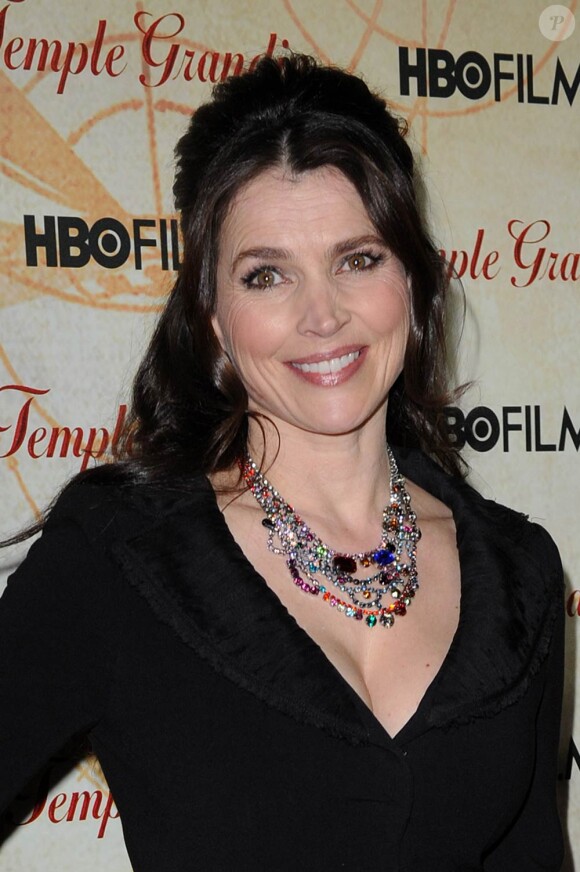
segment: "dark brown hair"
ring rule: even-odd
[[[416,199],[413,156],[406,140],[406,126],[389,111],[384,100],[370,91],[362,79],[337,68],[322,66],[311,57],[295,54],[274,59],[264,58],[251,71],[215,86],[211,100],[197,109],[176,148],[175,202],[180,213],[184,260],[134,381],[133,400],[127,428],[113,463],[87,470],[76,477],[132,483],[155,481],[181,488],[188,486],[194,472],[210,473],[231,468],[245,451],[248,419],[246,391],[217,340],[211,323],[216,301],[216,267],[220,231],[229,207],[242,187],[268,168],[282,166],[297,175],[326,166],[337,168],[355,186],[378,233],[407,270],[411,286],[410,331],[402,373],[390,391],[386,429],[393,444],[421,448],[448,471],[459,476],[464,471],[458,451],[449,440],[443,407],[455,396],[448,391],[445,334],[445,312],[449,270],[429,238]],[[28,537],[42,526],[40,522],[4,544]]]
[[[266,169],[281,165],[296,175],[327,166],[339,169],[357,189],[380,236],[403,264],[411,281],[410,333],[402,373],[390,392],[387,429],[392,443],[421,448],[453,474],[462,471],[458,454],[448,439],[443,408],[450,399],[447,385],[444,319],[448,279],[446,266],[429,238],[417,204],[412,153],[405,138],[406,128],[359,77],[322,65],[302,54],[273,59],[265,58],[249,73],[228,79],[214,89],[212,99],[197,110],[176,148],[177,168],[173,194],[182,219],[183,264],[135,380],[130,435],[133,453],[128,463],[134,476],[175,481],[195,469],[208,473],[230,468],[245,451],[247,432],[247,397],[244,387],[218,343],[211,322],[216,300],[216,269],[219,235],[227,211],[239,190]]]

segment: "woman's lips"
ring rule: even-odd
[[[298,376],[312,384],[323,386],[333,386],[344,383],[360,368],[366,353],[366,347],[346,350],[342,349],[323,355],[316,355],[296,361],[286,363]]]

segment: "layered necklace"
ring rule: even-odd
[[[421,535],[403,477],[399,472],[390,446],[387,450],[390,467],[390,496],[382,516],[382,531],[379,545],[369,552],[347,553],[333,550],[319,538],[272,486],[249,455],[240,464],[243,476],[250,490],[266,515],[262,522],[267,531],[267,547],[273,553],[284,557],[294,584],[305,593],[318,596],[343,615],[365,622],[370,629],[378,624],[387,628],[393,626],[396,616],[405,616],[419,586],[416,567],[416,547]],[[360,570],[367,573],[363,578],[357,574]]]

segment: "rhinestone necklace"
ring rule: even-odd
[[[347,617],[363,620],[372,629],[377,623],[386,628],[392,627],[396,616],[405,616],[419,586],[416,568],[416,546],[421,536],[405,485],[405,479],[399,472],[392,452],[389,446],[387,450],[390,467],[390,500],[383,510],[381,539],[377,548],[369,552],[350,553],[338,552],[323,543],[272,486],[249,455],[240,464],[243,476],[250,490],[266,515],[261,524],[268,530],[267,547],[273,554],[284,555],[293,583],[304,592],[316,596],[321,595],[323,600]],[[360,568],[370,572],[363,578],[355,575]],[[337,590],[328,589],[327,583]]]

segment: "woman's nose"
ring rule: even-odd
[[[331,336],[337,332],[350,321],[350,315],[344,298],[332,277],[320,275],[303,280],[299,296],[300,313],[298,325],[299,333],[326,336]]]

